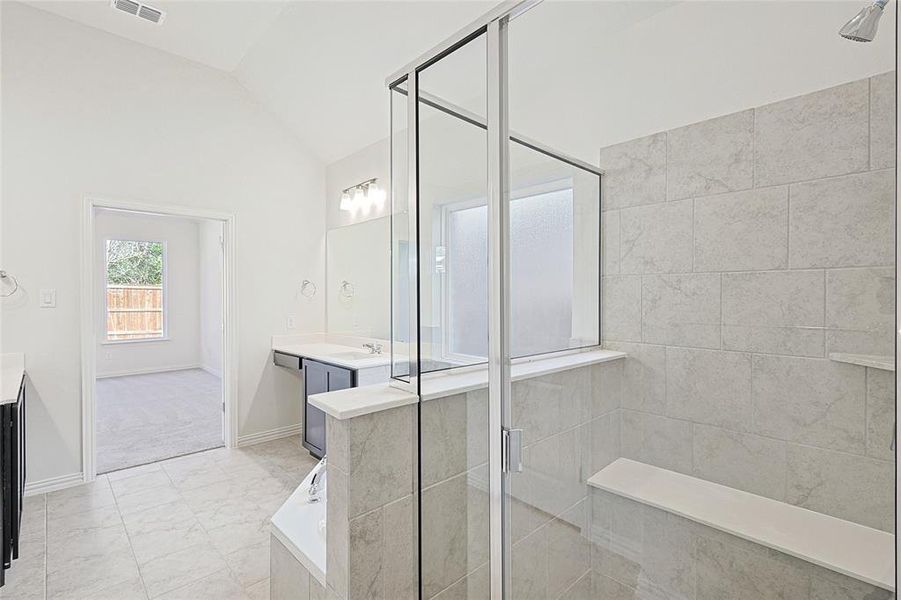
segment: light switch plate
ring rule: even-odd
[[[296,316],[294,315],[288,315],[287,318],[287,324],[286,322],[287,329],[291,330],[296,329]]]
[[[39,289],[39,308],[56,308],[56,289]]]

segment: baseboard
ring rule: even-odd
[[[25,496],[32,496],[59,490],[76,486],[84,483],[84,478],[83,473],[79,472],[32,482],[26,482],[24,493]]]
[[[96,377],[98,379],[127,376],[169,372],[196,369],[204,369],[200,364],[190,364],[190,365],[155,368],[134,369],[101,374],[97,374]]]
[[[222,378],[222,374],[221,369],[208,366],[204,365],[200,365],[200,369],[220,379]]]
[[[289,426],[281,427],[258,433],[241,436],[237,437],[237,447],[243,447],[274,440],[295,435],[300,435],[302,431],[302,424],[296,424]]]

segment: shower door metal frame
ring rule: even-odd
[[[387,78],[386,85],[390,90],[406,80],[407,102],[408,217],[410,250],[415,249],[416,257],[408,256],[411,281],[409,321],[410,328],[409,383],[391,377],[391,384],[421,396],[419,288],[419,236],[418,107],[420,100],[430,104],[432,99],[419,97],[418,76],[420,72],[481,35],[486,35],[487,55],[487,117],[485,121],[488,143],[488,248],[489,354],[488,358],[489,386],[489,551],[490,591],[492,600],[502,600],[510,596],[512,589],[510,506],[503,444],[505,429],[511,423],[510,330],[511,324],[509,206],[510,195],[509,146],[511,140],[509,118],[507,32],[510,19],[539,4],[542,0],[507,0]],[[600,175],[599,169],[578,159],[561,154],[535,142],[516,139],[520,144]],[[467,120],[466,111],[459,111],[458,116]],[[421,594],[421,545],[419,589]],[[476,116],[471,122],[479,124],[480,119]],[[445,110],[439,101],[436,107]]]

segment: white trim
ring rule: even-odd
[[[296,424],[277,428],[257,433],[239,436],[237,440],[237,447],[244,447],[275,440],[296,435],[300,435],[302,431],[302,424]]]
[[[27,482],[25,486],[24,496],[32,496],[68,488],[77,486],[86,482],[83,473],[78,472],[33,482]]]
[[[198,365],[197,369],[198,368],[216,377],[220,378],[222,377],[222,373],[221,369],[219,369],[206,365]]]
[[[160,367],[137,369],[118,371],[95,375],[95,379],[101,379],[137,375],[141,375],[159,373],[165,373],[178,371],[200,369],[206,371],[208,370],[199,364],[192,364],[188,365],[180,365],[158,368]]]
[[[141,344],[157,342],[168,342],[172,339],[168,337],[160,337],[158,338],[144,338],[100,341],[100,345],[104,346],[109,345],[111,346],[127,344]]]
[[[222,288],[224,332],[223,337],[222,372],[227,375],[222,377],[223,398],[225,403],[224,428],[224,444],[231,449],[238,443],[237,418],[238,314],[236,284],[236,257],[235,214],[191,207],[175,206],[146,202],[113,200],[87,193],[83,198],[81,254],[81,368],[82,390],[82,466],[84,482],[96,479],[95,434],[94,430],[96,401],[95,393],[97,328],[95,324],[94,287],[95,270],[94,251],[94,211],[99,208],[154,215],[162,215],[220,221],[223,225],[223,269]]]

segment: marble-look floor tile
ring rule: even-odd
[[[222,570],[228,571],[226,562],[220,554],[209,544],[201,544],[168,554],[144,564],[140,567],[142,577],[150,598],[155,598],[167,592],[177,589]]]
[[[115,498],[106,476],[100,476],[95,481],[47,494],[47,510],[48,518],[57,516],[68,515],[96,508],[115,505]]]
[[[178,492],[170,483],[162,486],[149,488],[138,492],[119,497],[117,497],[116,502],[121,515],[125,515],[137,512],[158,506],[167,503],[174,502],[180,499]]]
[[[111,505],[91,509],[73,514],[49,518],[46,523],[47,535],[49,539],[55,539],[75,533],[85,534],[95,530],[102,529],[123,524],[117,506]]]
[[[161,463],[162,468],[166,473],[173,484],[179,489],[190,489],[220,482],[229,478],[228,473],[212,458],[202,453],[168,460]]]
[[[184,502],[179,501],[165,504],[135,513],[125,515],[124,520],[137,561],[142,564],[176,551],[207,542],[207,536],[196,517]]]
[[[159,596],[160,600],[248,600],[249,597],[231,575],[228,570],[221,570],[206,576],[197,581]]]

